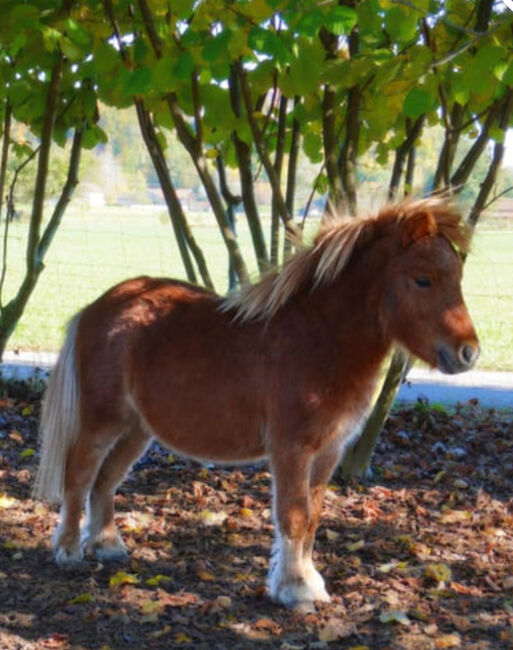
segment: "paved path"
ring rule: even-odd
[[[427,398],[430,403],[453,404],[460,402],[465,402],[475,398],[482,406],[513,409],[513,373],[503,372],[487,372],[476,370],[456,375],[445,375],[437,371],[433,371],[417,368],[413,368],[408,375],[407,381],[403,384],[399,392],[398,399],[411,402],[421,398]]]
[[[413,367],[409,374],[407,381],[402,385],[398,397],[399,401],[415,402],[420,398],[428,399],[430,403],[453,404],[474,399],[478,400],[482,406],[513,409],[513,373],[473,371],[457,375],[445,375],[437,371],[431,371]],[[45,378],[56,360],[56,355],[52,353],[14,353],[9,351],[4,354],[4,362],[0,367],[5,376],[21,379],[25,379],[35,375]]]

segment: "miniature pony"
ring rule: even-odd
[[[268,458],[273,480],[273,512],[276,536],[269,572],[270,597],[289,607],[311,608],[314,601],[330,601],[323,579],[314,566],[312,552],[326,485],[347,444],[357,433],[367,411],[382,362],[395,342],[443,373],[456,373],[472,367],[479,353],[478,340],[461,294],[462,254],[468,250],[468,234],[457,211],[443,199],[431,198],[386,206],[377,216],[353,219],[333,219],[321,229],[312,246],[299,251],[280,271],[225,298],[181,281],[142,277],[119,283],[74,317],[47,391],[42,418],[42,456],[36,484],[36,497],[62,502],[61,522],[54,536],[55,560],[62,566],[79,563],[86,552],[105,560],[118,559],[127,553],[114,523],[114,493],[119,483],[153,438],[177,452],[195,459],[233,463]],[[80,517],[86,503],[87,521],[81,538]]]

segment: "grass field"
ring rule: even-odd
[[[165,210],[161,208],[107,208],[91,211],[70,208],[47,257],[45,269],[25,313],[9,343],[9,348],[44,350],[55,350],[60,346],[66,321],[80,308],[118,281],[140,274],[184,277],[184,273]],[[513,230],[483,230],[477,232],[465,270],[464,291],[484,348],[478,367],[483,369],[513,370],[513,328],[511,322],[513,311]],[[217,290],[224,293],[227,285],[227,261],[224,246],[212,217],[191,219],[196,237],[203,249]],[[8,253],[8,270],[3,302],[7,301],[16,289],[22,276],[25,252],[26,223],[16,222],[11,225]],[[250,270],[255,273],[256,267],[248,230],[241,217],[238,229],[239,240]]]

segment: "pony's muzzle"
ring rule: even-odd
[[[464,343],[460,348],[458,352],[458,357],[464,369],[471,369],[475,364],[480,354],[480,347],[476,344]]]
[[[473,367],[479,356],[480,349],[477,343],[467,341],[456,348],[443,344],[439,345],[437,351],[437,366],[440,371],[447,374],[454,374],[467,371]]]

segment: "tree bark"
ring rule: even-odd
[[[250,231],[259,269],[261,273],[267,269],[269,261],[266,243],[262,227],[254,191],[254,184],[251,166],[251,149],[245,142],[240,139],[236,131],[234,131],[232,137],[234,143],[239,171],[243,204]],[[238,119],[241,115],[241,109],[240,92],[236,71],[232,68],[229,79],[230,100],[233,112]]]
[[[12,110],[9,101],[6,99],[5,106],[5,112],[3,130],[2,151],[0,165],[0,221],[2,211],[4,195],[9,149],[11,125]]]
[[[440,190],[442,186],[449,187],[450,181],[451,171],[460,135],[460,128],[463,116],[463,108],[459,103],[455,103],[452,110],[450,119],[447,120],[445,137],[435,173],[432,188],[434,190]]]
[[[163,151],[156,135],[151,118],[142,101],[136,99],[136,108],[140,129],[160,183],[168,209],[169,215],[187,276],[190,282],[197,283],[196,275],[188,249],[194,256],[200,275],[205,286],[213,290],[214,288],[202,250],[196,241],[188,223],[170,176]]]
[[[407,117],[406,124],[406,138],[396,150],[394,164],[389,187],[388,196],[389,200],[393,200],[396,196],[402,176],[405,162],[413,148],[422,128],[424,122],[425,116],[420,116],[412,125],[410,120]],[[412,173],[410,169],[410,174]]]
[[[487,173],[482,183],[477,197],[470,211],[467,222],[474,229],[487,202],[490,193],[496,181],[497,175],[503,160],[505,147],[504,142],[495,142],[493,149],[492,159]],[[513,113],[513,92],[511,89],[507,95],[504,107],[499,120],[499,128],[505,133],[507,129]]]
[[[276,148],[274,164],[274,168],[281,187],[281,182],[284,156],[287,110],[288,100],[284,95],[281,95],[279,105]],[[280,222],[278,206],[273,195],[271,218],[271,265],[276,268],[279,262],[279,228]]]
[[[361,435],[354,444],[345,453],[339,472],[342,479],[351,476],[363,476],[368,469],[370,458],[379,436],[384,422],[388,416],[398,391],[408,359],[408,354],[398,347],[393,355],[382,387],[378,398],[366,422]]]
[[[62,78],[63,66],[63,56],[59,54],[57,62],[53,65],[49,86],[41,135],[41,140],[32,207],[28,236],[26,257],[27,275],[39,274],[42,262],[40,258],[38,249],[43,212],[47,177],[53,129],[56,113],[59,90]]]
[[[263,143],[262,134],[254,117],[254,110],[251,99],[250,92],[245,71],[240,63],[236,68],[241,90],[242,97],[244,102],[247,114],[247,118],[251,129],[257,152],[267,174],[272,189],[273,199],[276,203],[277,208],[286,230],[289,235],[300,242],[302,237],[301,232],[295,223],[286,206],[281,189],[279,179]]]

